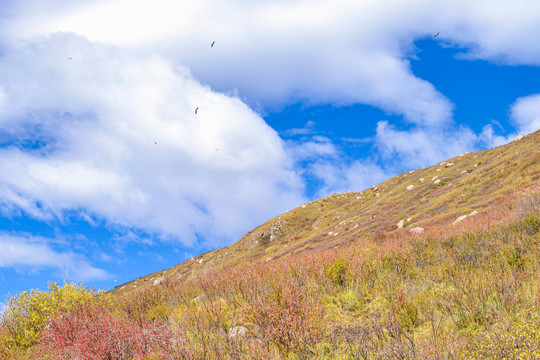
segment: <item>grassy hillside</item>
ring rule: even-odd
[[[143,277],[117,287],[112,293],[119,294],[143,287],[151,286],[156,279],[165,279],[173,281],[189,279],[212,270],[247,262],[272,261],[295,254],[333,248],[371,237],[378,233],[391,233],[399,230],[397,224],[403,219],[405,231],[419,226],[427,230],[440,225],[451,224],[459,217],[475,211],[482,212],[501,201],[504,196],[540,180],[540,130],[522,139],[490,150],[464,154],[430,167],[401,174],[363,192],[352,192],[331,195],[303,205],[271,220],[249,232],[231,246],[199,255],[170,269]]]
[[[0,358],[13,359],[444,359],[540,359],[540,148],[540,131],[520,140],[491,150],[460,156],[432,167],[400,175],[361,193],[336,194],[304,205],[273,219],[250,232],[230,247],[203,254],[172,268],[120,286],[111,293],[92,294],[75,285],[54,286],[47,292],[35,292],[14,297],[0,325]],[[456,223],[459,216],[478,212]],[[410,232],[421,226],[424,232]]]

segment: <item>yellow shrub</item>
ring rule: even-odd
[[[2,346],[6,348],[17,348],[21,350],[25,350],[35,344],[39,338],[39,335],[48,320],[60,311],[71,309],[94,296],[94,293],[85,289],[83,285],[79,285],[65,282],[63,286],[59,287],[54,282],[48,283],[48,291],[33,290],[21,292],[18,296],[13,296],[8,300],[6,310],[3,316],[2,322],[6,331],[6,336],[0,340],[3,342]]]

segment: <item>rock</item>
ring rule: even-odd
[[[380,193],[378,193],[377,192],[376,197],[379,197],[380,195]]]
[[[474,164],[474,167],[478,167],[478,164]]]
[[[465,174],[468,173],[467,170],[465,170],[461,172],[461,174]]]
[[[438,177],[438,175],[437,175],[433,177],[432,180],[433,181],[437,179]]]
[[[242,326],[235,326],[229,330],[228,335],[229,339],[231,339],[239,337],[243,337],[247,335],[248,331],[246,327]]]
[[[407,218],[407,222],[410,222],[412,219],[413,218]]]
[[[370,189],[373,191],[374,191],[374,192],[379,190],[380,189],[376,186],[374,186]]]
[[[453,222],[453,226],[454,225],[462,221],[467,218],[478,214],[478,212],[479,211],[475,210],[470,213],[465,215],[460,216]]]
[[[153,282],[153,285],[156,286],[161,284],[166,283],[166,279],[163,277],[158,277],[160,278],[156,278]]]
[[[420,227],[414,227],[416,228],[412,228],[408,231],[411,233],[416,233],[416,234],[424,232],[424,228]]]
[[[441,180],[439,179],[435,180],[434,183],[435,185],[439,183]]]
[[[414,189],[414,185],[409,185],[409,187],[408,185],[406,189],[409,191],[413,190]]]
[[[424,182],[424,178],[420,178],[422,179],[419,179],[419,182],[423,183]]]
[[[521,134],[517,136],[516,137],[513,141],[518,141],[524,138],[524,135],[521,135]]]
[[[278,239],[280,235],[284,232],[284,228],[287,224],[287,221],[283,220],[279,220],[273,224],[269,227],[263,230],[257,232],[251,236],[250,247],[251,249],[259,244],[266,244],[274,241]]]
[[[404,224],[404,220],[400,220],[397,225],[398,229],[399,229],[403,228]]]
[[[437,172],[443,170],[439,168],[439,169],[436,170]]]
[[[449,167],[453,166],[455,164],[452,162],[448,162],[450,163],[446,163],[445,166],[446,167],[448,168]]]

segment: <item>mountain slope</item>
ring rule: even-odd
[[[246,234],[235,243],[227,247],[202,254],[166,270],[140,278],[119,286],[113,290],[113,294],[119,294],[151,286],[165,281],[190,279],[212,270],[246,262],[271,261],[303,252],[336,247],[378,234],[399,231],[404,231],[420,227],[427,230],[432,227],[454,223],[458,217],[476,212],[482,212],[501,201],[504,196],[537,182],[540,178],[540,130],[521,139],[493,149],[460,155],[430,167],[403,173],[365,191],[335,194],[310,202],[268,221]],[[397,226],[401,221],[403,225],[403,230]]]

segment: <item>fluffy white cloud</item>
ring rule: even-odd
[[[11,268],[30,268],[34,269],[45,268],[50,268],[55,269],[61,273],[63,277],[77,281],[82,281],[108,278],[108,274],[103,270],[92,266],[83,256],[69,252],[61,252],[56,250],[51,246],[52,240],[36,237],[0,233],[0,268],[10,267]]]
[[[95,44],[75,35],[59,33],[45,38],[38,38],[17,48],[12,48],[0,61],[0,82],[5,100],[0,108],[0,138],[5,140],[0,154],[3,170],[0,174],[1,204],[4,212],[19,208],[38,218],[61,218],[66,209],[101,218],[112,224],[136,228],[180,239],[187,244],[194,242],[197,234],[211,240],[221,236],[228,240],[240,235],[246,229],[303,201],[301,194],[303,188],[279,137],[262,119],[238,99],[217,93],[193,79],[187,69],[172,65],[158,56],[140,56],[114,47]]]
[[[414,41],[438,33],[442,45],[464,47],[464,57],[515,64],[539,65],[540,43],[529,40],[540,28],[540,4],[535,0],[516,0],[511,7],[503,0],[434,2],[430,0],[250,1],[245,0],[184,2],[170,0],[42,1],[21,0],[1,14],[0,36],[3,52],[0,64],[0,143],[6,145],[0,151],[0,159],[7,170],[0,174],[1,208],[4,212],[21,210],[40,218],[61,217],[65,210],[79,210],[82,216],[98,216],[114,224],[140,228],[182,238],[188,244],[199,234],[209,238],[222,234],[233,239],[250,226],[302,201],[303,185],[293,161],[310,161],[307,172],[323,181],[322,192],[372,184],[393,171],[379,169],[372,161],[339,162],[339,152],[330,142],[314,139],[288,153],[277,134],[238,98],[222,94],[239,94],[246,103],[266,109],[279,108],[299,100],[307,104],[369,104],[402,116],[413,126],[408,131],[380,121],[373,139],[379,156],[390,163],[389,168],[423,166],[484,144],[501,143],[488,125],[480,135],[452,122],[453,104],[431,84],[413,75],[407,57],[414,55]],[[536,100],[518,100],[512,109],[513,118],[525,131],[538,125],[533,111]]]
[[[518,131],[523,134],[528,134],[537,130],[540,129],[540,94],[535,94],[529,96],[518,98],[512,105],[510,109],[510,114],[511,118],[517,126]]]

